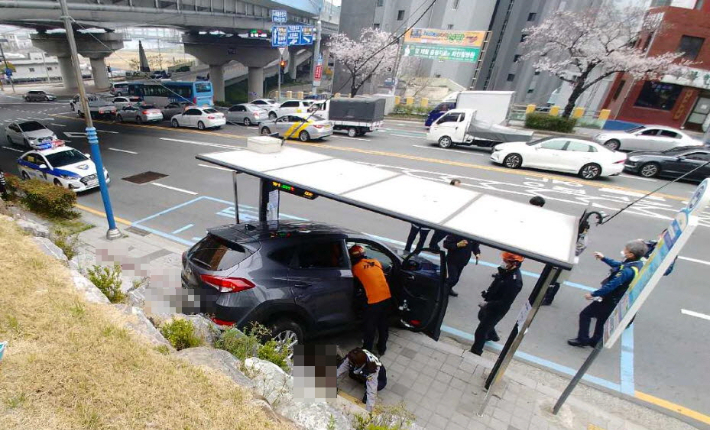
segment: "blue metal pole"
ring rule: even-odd
[[[98,181],[106,216],[108,221],[109,229],[106,236],[110,239],[116,238],[121,236],[121,232],[117,229],[111,203],[102,160],[99,145],[97,133],[95,127],[87,127],[86,131],[92,158],[96,168]]]

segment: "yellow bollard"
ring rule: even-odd
[[[289,99],[293,98],[293,94],[292,91],[286,91],[286,98]]]
[[[578,119],[582,117],[584,114],[585,109],[582,107],[575,107],[572,113],[572,118]]]
[[[341,97],[341,93],[335,93],[334,98],[339,98]]]
[[[608,119],[610,115],[610,110],[608,109],[602,109],[599,114],[598,119],[601,120],[608,120]]]
[[[528,104],[525,111],[526,114],[533,113],[535,112],[536,106],[535,104]]]
[[[425,108],[428,107],[429,103],[429,99],[427,98],[422,98],[420,102],[420,106]]]
[[[554,116],[558,116],[559,114],[560,107],[558,106],[553,106],[550,108],[549,115]]]
[[[408,105],[413,105],[414,103],[414,98],[412,97],[406,97],[405,100],[405,104]]]
[[[399,105],[401,102],[401,97],[399,96],[395,96],[394,101],[395,99],[395,105]]]
[[[298,91],[296,94],[296,98],[300,100],[303,99],[304,95],[304,92],[302,91]]]

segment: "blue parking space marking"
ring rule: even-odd
[[[157,235],[191,247],[200,240],[203,236],[196,236],[197,228],[206,229],[220,224],[214,221],[220,218],[227,218],[233,223],[235,219],[235,207],[233,202],[206,196],[201,196],[159,212],[132,223],[132,225]],[[634,395],[634,388],[633,325],[623,333],[621,341],[620,384],[590,375],[585,375],[584,380],[605,388],[626,394]],[[217,208],[208,224],[200,226],[197,220],[190,218],[191,223],[185,225],[185,218],[190,215],[179,216],[174,221],[176,225],[168,229],[156,227],[146,224],[179,215],[180,210],[193,205],[199,205],[204,213],[210,213],[203,210],[209,207]],[[518,350],[516,357],[528,362],[571,376],[575,374],[577,370]],[[252,206],[239,204],[240,222],[250,222],[258,220],[258,209]],[[470,341],[474,338],[473,334],[442,324],[442,331]],[[400,248],[404,248],[404,242],[371,234],[365,233],[374,238]],[[577,283],[567,281],[563,285],[586,291],[594,291],[595,288]],[[281,213],[280,218],[303,221],[308,219]],[[493,268],[499,265],[495,263],[479,260],[479,265]],[[523,275],[535,279],[539,278],[539,274],[527,271],[522,271]],[[497,351],[502,350],[502,345],[491,342],[486,343]],[[433,261],[438,261],[438,257],[426,254],[422,256]],[[178,234],[190,232],[189,237],[182,237]],[[470,262],[475,264],[475,260],[471,258]]]

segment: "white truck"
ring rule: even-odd
[[[476,146],[490,148],[501,142],[523,141],[528,143],[533,137],[533,131],[519,130],[479,119],[479,113],[485,112],[485,109],[480,111],[472,109],[452,109],[436,120],[430,127],[427,137],[427,141],[438,144],[441,148],[447,148],[457,145]]]
[[[439,118],[451,109],[471,109],[478,110],[477,119],[495,124],[505,124],[510,110],[515,92],[511,91],[462,91],[450,93],[430,112],[425,122],[425,126],[429,127]]]

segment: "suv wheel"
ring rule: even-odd
[[[293,354],[293,349],[296,344],[302,343],[304,339],[304,335],[302,327],[295,322],[289,319],[279,319],[270,326],[272,337],[278,344],[289,349],[289,358],[291,358]]]

